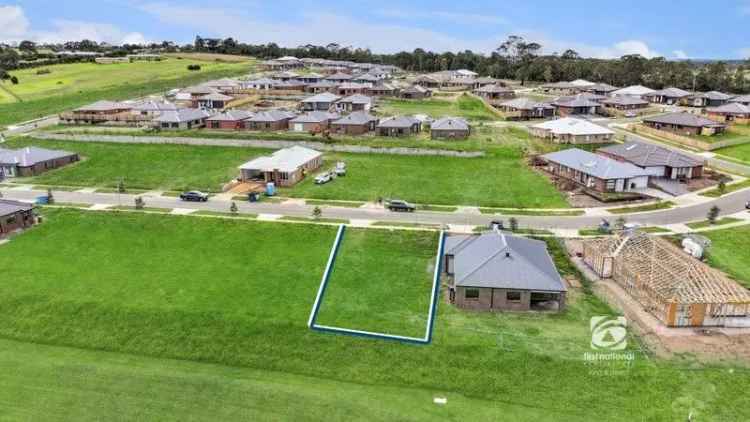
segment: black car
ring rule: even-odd
[[[208,200],[208,194],[198,191],[191,191],[180,194],[180,199],[184,201],[205,202]]]
[[[392,200],[388,202],[387,208],[391,211],[413,212],[417,209],[415,206],[405,201],[401,200]]]

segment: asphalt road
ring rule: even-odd
[[[372,220],[390,222],[436,224],[485,225],[494,219],[501,219],[501,216],[463,213],[426,212],[398,213],[377,209],[332,207],[322,207],[323,217],[330,218]],[[746,201],[750,200],[750,191],[746,190],[730,194],[711,202],[691,206],[638,214],[623,214],[629,223],[639,223],[645,225],[664,225],[691,222],[705,219],[709,209],[715,204],[719,206],[723,215],[732,214],[744,210]],[[602,217],[590,216],[565,217],[535,216],[516,216],[520,227],[544,229],[571,229],[590,228],[598,225]],[[133,205],[135,195],[124,194],[88,193],[57,191],[55,197],[57,202],[88,204]],[[251,214],[271,214],[298,217],[310,217],[314,206],[293,204],[251,203],[237,202],[239,212]],[[229,212],[230,201],[211,199],[207,203],[184,202],[177,198],[143,195],[147,207],[195,209],[224,212]],[[46,191],[23,191],[2,189],[3,198],[32,201],[38,196],[46,195]],[[617,217],[608,217],[611,221]]]

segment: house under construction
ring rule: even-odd
[[[640,233],[611,237],[583,242],[584,262],[603,278],[611,278],[624,289],[648,311],[669,327],[724,326],[749,326],[750,292],[720,271],[716,270],[688,255],[666,240]]]

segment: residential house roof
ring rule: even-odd
[[[191,108],[181,108],[174,111],[167,111],[162,113],[161,115],[154,119],[155,122],[164,123],[180,123],[209,118],[210,114],[204,110]]]
[[[724,125],[715,121],[691,113],[681,112],[676,112],[663,115],[643,118],[644,122],[693,127],[723,127]]]
[[[732,98],[730,101],[736,103],[750,103],[750,95],[743,95],[741,96],[737,96]]]
[[[624,96],[620,96],[610,97],[603,100],[602,101],[603,104],[612,105],[619,105],[623,106],[632,105],[647,105],[648,101],[644,100],[640,97],[623,95]]]
[[[29,167],[41,162],[72,156],[77,153],[60,150],[53,150],[31,146],[23,148],[12,150],[0,149],[0,163],[5,164],[15,164],[21,167]]]
[[[146,101],[136,102],[133,106],[133,110],[140,111],[152,112],[157,111],[173,111],[177,110],[177,106],[173,103],[164,101],[150,100],[144,100]]]
[[[544,241],[531,239],[500,232],[491,232],[478,235],[463,235],[447,236],[445,243],[445,255],[453,255],[454,284],[458,286],[482,288],[495,288],[554,292],[563,292],[567,289],[556,268]]]
[[[596,83],[583,79],[577,79],[575,80],[570,82],[571,85],[582,87],[590,87],[596,85]]]
[[[340,103],[363,104],[372,104],[372,98],[368,96],[360,94],[356,94],[345,97],[338,101]]]
[[[0,199],[0,216],[6,216],[18,213],[24,211],[28,211],[34,208],[34,205],[18,201],[4,199]]]
[[[289,111],[279,110],[269,110],[265,111],[261,111],[256,113],[246,121],[255,122],[275,122],[294,118],[297,115],[294,113]]]
[[[341,97],[334,94],[328,92],[324,92],[307,98],[302,100],[302,103],[332,103],[337,101],[341,99]]]
[[[240,121],[248,119],[252,117],[254,113],[249,111],[243,110],[230,110],[225,112],[216,114],[206,119],[208,121]]]
[[[647,173],[642,169],[632,164],[619,162],[609,158],[576,148],[572,148],[547,154],[542,156],[545,160],[557,163],[597,178],[604,180],[647,176]]]
[[[647,95],[655,91],[650,88],[640,85],[633,85],[613,91],[610,94],[614,96],[640,96]]]
[[[694,167],[703,165],[704,160],[688,154],[653,144],[633,141],[601,148],[598,150],[621,158],[640,167],[668,166],[675,168],[679,168]]]
[[[596,84],[588,86],[585,87],[585,90],[589,92],[602,92],[609,93],[618,89],[617,87],[604,83],[596,83]]]
[[[378,127],[383,128],[410,128],[416,124],[421,124],[421,121],[415,118],[406,116],[396,116],[383,120],[379,123]]]
[[[518,98],[500,103],[501,106],[512,108],[520,110],[533,110],[541,108],[548,109],[552,109],[554,108],[551,104],[540,102],[528,98],[522,97],[524,98]]]
[[[180,91],[183,93],[187,93],[192,96],[205,95],[218,92],[215,88],[205,85],[200,85],[198,86],[194,86],[185,88]]]
[[[467,131],[471,128],[468,123],[465,119],[456,117],[444,117],[434,121],[431,125],[431,130],[458,130]]]
[[[325,78],[327,80],[335,81],[342,80],[350,80],[354,77],[353,76],[342,72],[337,72]]]
[[[706,112],[712,113],[729,114],[750,114],[750,106],[745,105],[741,103],[729,103],[719,106],[706,108]]]
[[[595,107],[599,107],[601,105],[597,102],[593,101],[582,94],[571,97],[561,97],[553,101],[551,104],[558,107],[571,108]]]
[[[333,123],[339,125],[363,125],[378,120],[378,118],[373,116],[366,112],[362,111],[358,111],[350,114],[344,117],[334,121]]]
[[[290,119],[290,123],[322,123],[320,122],[335,120],[340,118],[340,115],[337,113],[332,113],[321,111],[312,111],[300,115],[291,120]]]
[[[494,85],[486,85],[479,88],[474,91],[480,93],[513,93],[515,90],[499,85],[498,83]]]
[[[293,147],[284,148],[273,153],[269,156],[264,156],[258,157],[239,166],[239,169],[246,170],[256,170],[268,172],[274,171],[291,172],[296,170],[310,161],[322,156],[322,153],[315,150],[300,146],[291,146]]]
[[[721,101],[725,101],[731,99],[732,95],[724,93],[717,91],[711,91],[707,92],[694,94],[693,97],[698,98],[703,98],[711,100]]]
[[[614,131],[586,120],[567,117],[537,124],[532,126],[534,128],[546,130],[558,135],[573,135],[577,136],[582,135],[613,135]]]
[[[88,105],[80,107],[74,110],[78,112],[98,112],[107,111],[128,110],[133,108],[133,105],[128,103],[103,100],[100,100]]]
[[[404,93],[414,94],[415,93],[421,94],[424,94],[430,91],[430,90],[419,85],[413,85],[411,86],[406,88],[401,91],[402,95]]]
[[[271,78],[274,79],[292,79],[297,78],[300,76],[298,73],[291,71],[284,71],[272,75]]]
[[[226,102],[234,99],[233,97],[219,93],[213,93],[202,96],[197,99],[200,100],[221,101],[222,101]]]
[[[691,95],[691,93],[687,91],[677,88],[673,87],[669,87],[661,90],[655,91],[645,95],[650,96],[662,96],[672,98],[681,98],[686,97]]]

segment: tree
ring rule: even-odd
[[[715,205],[713,206],[712,206],[708,212],[707,217],[708,220],[711,225],[715,224],[719,216],[721,211],[719,207]]]
[[[322,210],[319,206],[315,206],[312,212],[312,215],[315,220],[319,220],[322,215]]]
[[[135,208],[138,210],[143,210],[145,207],[145,200],[141,197],[139,196],[135,198]]]
[[[15,76],[11,76],[10,78],[11,82],[13,85],[17,85],[19,82],[18,78]]]
[[[36,48],[36,44],[31,41],[25,40],[20,42],[18,47],[19,51],[23,52],[24,53],[35,53],[37,52]]]
[[[230,206],[230,212],[233,214],[237,214],[239,211],[237,204],[233,201]]]
[[[125,185],[123,180],[121,178],[117,183],[117,192],[120,193],[125,193],[126,191]]]
[[[724,195],[726,192],[726,184],[724,180],[720,180],[718,184],[717,188],[720,194],[720,195]]]
[[[509,220],[510,231],[515,232],[518,230],[518,221],[515,217],[511,217]]]

